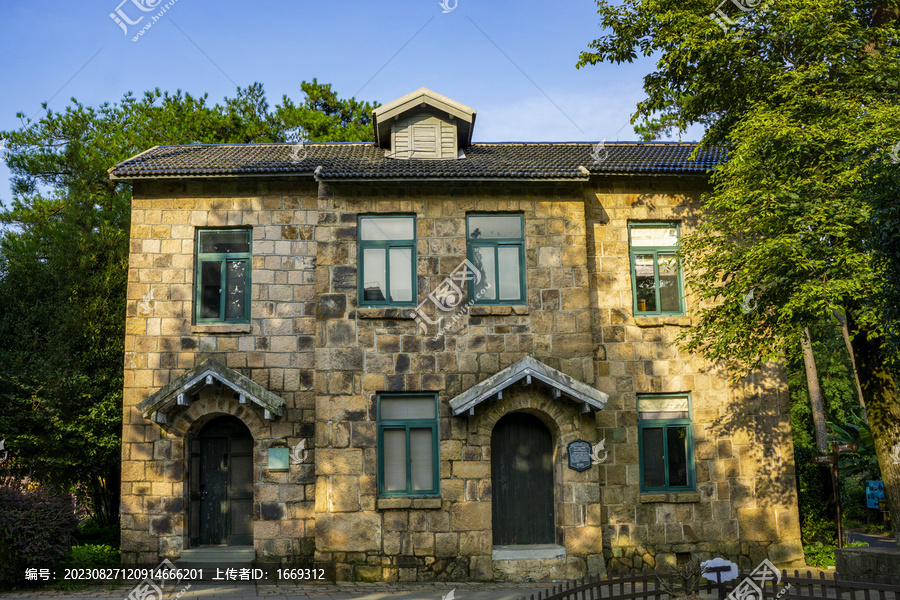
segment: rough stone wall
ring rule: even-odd
[[[136,182],[134,188],[126,322],[122,462],[122,548],[124,561],[157,564],[159,556],[175,557],[186,547],[187,523],[186,437],[212,416],[230,414],[242,419],[254,435],[254,536],[258,557],[307,557],[313,553],[315,483],[312,464],[292,465],[289,473],[267,473],[267,450],[274,441],[293,445],[314,435],[314,402],[313,381],[315,335],[314,230],[316,215],[316,187],[309,182],[250,179],[241,181]],[[253,226],[251,325],[192,326],[195,241],[197,227]],[[286,400],[285,417],[266,422],[257,408],[242,407],[230,394],[217,396],[211,388],[204,391],[200,401],[173,414],[164,428],[146,421],[135,405],[209,356],[237,370]]]
[[[519,406],[544,413],[555,424],[557,448],[579,437],[594,440],[594,422],[576,416],[577,408],[568,401],[511,393],[489,409],[492,417],[482,416],[485,406],[478,406],[475,417],[450,417],[448,400],[527,355],[580,380],[593,384],[592,324],[588,298],[584,216],[580,185],[348,185],[320,188],[317,262],[318,318],[317,323],[316,560],[337,565],[338,577],[393,581],[486,579],[509,576],[491,566],[490,428],[484,425]],[[452,323],[445,335],[435,338],[437,325],[424,335],[406,309],[357,308],[357,217],[361,214],[416,214],[418,231],[417,266],[419,299],[427,295],[466,258],[466,212],[522,212],[525,217],[525,240],[527,303],[519,306],[475,307]],[[377,498],[376,459],[376,393],[387,391],[431,391],[439,393],[441,498]],[[557,539],[566,546],[570,559],[531,578],[583,574],[587,561],[600,555],[600,523],[588,520],[589,504],[600,496],[580,483],[595,480],[594,470],[583,474],[557,469]],[[564,452],[557,450],[556,464],[566,460]]]
[[[633,317],[628,245],[628,222],[680,220],[683,237],[697,225],[700,194],[707,188],[702,180],[680,177],[625,177],[600,180],[585,190],[592,303],[595,315],[594,340],[599,358],[596,386],[611,395],[606,409],[597,414],[597,422],[611,452],[607,466],[600,466],[601,508],[605,549],[609,570],[646,569],[674,564],[678,553],[690,553],[695,557],[728,556],[751,568],[767,557],[779,564],[802,561],[786,376],[776,365],[754,374],[737,385],[729,385],[725,368],[679,350],[676,339],[691,323],[691,317]],[[697,492],[642,495],[639,484],[637,394],[686,391],[691,394]],[[698,306],[695,298],[686,298],[688,314]]]

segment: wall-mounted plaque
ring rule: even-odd
[[[592,464],[592,456],[591,458],[592,449],[591,445],[585,441],[580,439],[569,443],[567,446],[568,458],[568,464],[569,468],[578,471],[584,471],[590,468]]]

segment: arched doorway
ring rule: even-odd
[[[494,427],[491,438],[492,512],[493,522],[493,545],[555,544],[553,456],[553,442],[551,433],[539,418],[528,413],[514,412],[502,417]]]
[[[241,546],[253,544],[252,514],[253,496],[253,440],[249,429],[237,417],[223,416],[214,419],[204,425],[190,441],[190,505],[189,514],[190,546],[217,545]]]

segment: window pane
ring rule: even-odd
[[[481,281],[475,285],[475,298],[479,299],[492,300],[496,299],[496,284],[494,247],[475,247],[472,249],[473,263],[482,275]]]
[[[412,248],[392,248],[389,250],[390,258],[390,291],[391,301],[396,301],[400,302],[413,300],[412,291]]]
[[[647,247],[676,246],[678,242],[677,228],[674,224],[670,226],[646,227],[635,227],[631,228],[631,245],[635,247]]]
[[[200,301],[201,305],[200,314],[200,318],[220,318],[221,282],[221,263],[217,261],[205,261],[201,263],[201,296]]]
[[[519,247],[498,247],[499,261],[499,296],[501,300],[515,300],[521,298],[520,285],[520,272]]]
[[[433,432],[431,428],[417,428],[410,430],[410,446],[412,490],[417,491],[432,490],[434,486],[433,473]]]
[[[686,427],[682,426],[675,427],[671,426],[666,429],[667,435],[667,451],[669,474],[669,486],[688,486],[687,443],[687,434]]]
[[[403,491],[407,490],[406,481],[406,429],[385,429],[383,433],[384,489],[388,491]]]
[[[656,311],[656,298],[654,266],[654,258],[652,254],[638,254],[634,256],[635,266],[635,288],[637,300],[637,308],[638,312],[649,312]]]
[[[250,236],[251,232],[248,230],[208,230],[199,232],[200,238],[200,253],[246,253],[250,252]]]
[[[363,302],[381,302],[385,301],[387,292],[386,283],[386,275],[385,250],[380,248],[372,248],[363,250],[363,261],[364,265],[363,280]]]
[[[663,428],[644,428],[642,431],[642,459],[643,463],[642,468],[644,487],[663,487],[666,485],[665,476],[665,462],[663,440]]]
[[[650,397],[640,397],[638,401],[639,415],[639,419],[672,419],[689,418],[689,402],[687,396],[652,396]]]
[[[366,217],[361,219],[360,226],[361,226],[360,239],[364,241],[385,241],[408,240],[414,239],[414,226],[415,221],[413,217],[392,218],[376,217]]]
[[[225,319],[243,319],[245,316],[245,303],[246,261],[226,261],[226,280],[227,284],[225,315]]]
[[[468,226],[468,238],[475,239],[523,238],[523,219],[521,216],[509,215],[504,216],[498,215],[492,215],[490,216],[477,216],[469,217]]]
[[[675,312],[679,312],[681,309],[678,269],[678,264],[675,254],[667,254],[659,253],[658,257],[660,300],[660,305],[661,311]]]
[[[432,419],[436,417],[435,410],[435,402],[432,396],[417,397],[413,396],[405,396],[401,397],[382,397],[380,401],[381,414],[380,419]]]

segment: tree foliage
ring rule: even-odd
[[[331,86],[313,81],[300,84],[306,98],[298,105],[286,97],[272,109],[259,82],[240,89],[222,104],[209,105],[207,96],[151,91],[138,98],[129,92],[118,102],[88,108],[76,100],[59,113],[48,109],[37,121],[23,120],[19,130],[0,132],[8,151],[5,159],[13,175],[13,197],[0,214],[0,434],[11,457],[2,467],[9,473],[45,481],[82,493],[96,519],[108,523],[117,519],[123,376],[125,297],[128,262],[131,188],[128,182],[108,180],[108,168],[154,145],[202,143],[244,143],[307,140],[372,140],[371,110],[378,105],[338,97]]]
[[[832,321],[836,310],[850,322],[853,350],[893,514],[900,515],[900,466],[888,464],[888,450],[900,440],[900,410],[885,322],[898,312],[887,305],[897,284],[899,241],[896,227],[897,169],[889,154],[900,137],[900,35],[897,0],[782,0],[731,8],[734,23],[726,32],[709,16],[718,6],[709,0],[627,0],[615,3],[598,0],[601,23],[607,32],[580,55],[579,67],[603,61],[628,62],[640,54],[656,58],[656,69],[644,78],[645,97],[632,118],[646,138],[682,130],[697,123],[705,126],[704,144],[724,144],[729,158],[711,176],[713,191],[703,197],[703,225],[683,242],[682,252],[688,283],[703,305],[696,313],[700,321],[683,340],[687,348],[730,363],[738,374],[769,360],[781,358],[798,346],[804,329]],[[757,309],[743,310],[744,299],[752,289]]]

